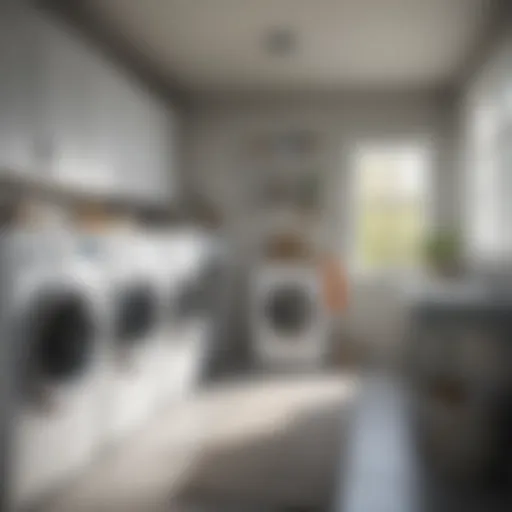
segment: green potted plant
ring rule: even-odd
[[[446,277],[454,277],[462,271],[462,240],[460,235],[456,230],[448,229],[443,229],[431,233],[427,238],[425,246],[425,257],[428,265],[439,275]]]

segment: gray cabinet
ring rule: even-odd
[[[1,173],[29,175],[35,173],[35,158],[36,150],[35,129],[38,113],[38,47],[33,28],[33,19],[21,0],[4,0],[0,5],[0,169]]]

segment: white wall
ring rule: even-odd
[[[459,224],[461,202],[457,161],[458,127],[454,101],[450,94],[388,94],[374,95],[360,94],[327,94],[320,96],[228,96],[203,98],[196,103],[189,121],[189,159],[191,178],[197,188],[206,190],[208,196],[232,220],[243,218],[251,186],[245,186],[244,172],[248,172],[241,155],[244,144],[251,136],[269,130],[293,128],[318,130],[324,145],[321,157],[326,195],[324,220],[322,232],[325,248],[346,256],[349,247],[350,221],[349,169],[348,158],[355,141],[362,139],[410,138],[423,137],[432,142],[434,151],[431,205],[433,225],[450,226]],[[403,317],[400,292],[388,282],[354,282],[353,297],[349,325],[353,335],[378,343],[393,344],[397,339]]]

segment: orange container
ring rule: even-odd
[[[323,261],[321,266],[323,293],[325,305],[326,309],[332,313],[339,313],[345,310],[348,304],[348,282],[347,275],[339,261],[332,257],[326,257]]]

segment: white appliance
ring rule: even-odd
[[[174,344],[170,338],[170,304],[175,281],[179,280],[180,267],[168,250],[168,238],[163,233],[156,231],[144,233],[144,243],[140,245],[135,256],[142,265],[144,274],[149,279],[154,290],[156,301],[155,325],[151,335],[151,351],[148,355],[153,359],[151,376],[154,393],[149,398],[155,409],[165,406],[169,401],[169,390],[166,382],[173,382],[174,363],[175,357]]]
[[[255,268],[251,281],[251,297],[252,355],[257,366],[272,369],[319,367],[323,364],[328,348],[328,319],[323,303],[320,272],[315,266],[286,264],[263,264]]]
[[[161,387],[165,403],[171,403],[175,400],[186,397],[193,392],[200,376],[200,372],[210,332],[210,321],[207,304],[207,291],[204,287],[203,271],[208,263],[210,248],[208,239],[197,232],[183,230],[170,233],[165,236],[164,252],[167,265],[166,292],[167,305],[166,310],[167,326],[164,341],[161,373]]]
[[[108,291],[103,267],[96,242],[88,237],[71,236],[65,233],[18,233],[3,235],[0,245],[2,270],[10,279],[2,288],[2,327],[3,340],[15,361],[14,383],[11,467],[13,509],[20,509],[29,506],[84,467],[92,458],[100,444],[98,420],[101,414],[101,398],[105,391],[104,353],[109,327]]]
[[[109,242],[109,267],[112,295],[113,322],[112,339],[108,361],[110,368],[109,372],[110,390],[108,398],[106,442],[110,444],[116,442],[143,425],[154,413],[158,406],[158,383],[157,374],[160,346],[159,329],[162,307],[160,293],[156,284],[157,269],[151,240],[142,233],[124,233],[111,236]]]

